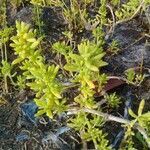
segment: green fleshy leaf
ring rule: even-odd
[[[144,99],[140,102],[138,110],[138,116],[142,115],[142,112],[145,104],[145,100]]]
[[[128,111],[131,116],[136,119],[138,117],[129,107],[129,110]]]

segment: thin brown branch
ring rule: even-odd
[[[115,21],[116,23],[115,16],[113,10],[111,6],[107,4],[106,7],[109,8],[110,11],[112,16],[112,23],[113,23],[111,28],[110,29],[108,33],[109,35],[111,33],[113,36],[115,25]]]
[[[85,108],[79,109],[81,108],[76,108],[68,110],[68,114],[67,112],[68,115],[76,114],[80,112],[85,112],[97,115],[102,117],[106,120],[109,121],[115,121],[116,122],[125,124],[130,123],[130,121],[122,118],[111,115],[106,113],[102,113],[102,112],[90,109]]]

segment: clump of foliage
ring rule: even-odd
[[[42,30],[43,22],[41,20],[42,11],[42,7],[46,5],[44,0],[31,0],[30,3],[33,4],[33,15],[34,13],[33,18],[35,25],[36,26],[38,27],[38,32],[41,37],[42,35]]]
[[[76,114],[76,118],[72,119],[71,118],[71,123],[69,125],[73,128],[78,131],[80,131],[81,134],[82,132],[81,136],[84,140],[89,141],[93,141],[95,148],[99,150],[103,149],[107,150],[111,150],[111,148],[112,147],[108,146],[108,140],[105,139],[107,135],[108,134],[104,134],[102,130],[98,129],[104,125],[104,121],[103,118],[95,115],[94,116],[93,114],[91,119],[89,119],[87,114],[83,112]]]
[[[135,135],[135,134],[133,130],[134,126],[138,126],[138,124],[142,127],[143,127],[144,130],[142,131],[146,130],[149,134],[148,129],[149,131],[150,116],[150,112],[144,113],[142,113],[144,108],[145,102],[145,100],[141,100],[141,102],[140,102],[137,115],[130,109],[129,108],[129,113],[132,118],[134,118],[133,120],[125,125],[126,130],[125,134],[124,139],[122,142],[122,147],[124,147],[126,149],[134,149],[134,145],[133,140],[132,140]],[[150,139],[150,138],[146,137],[145,139],[148,144]],[[145,142],[143,138],[142,140]],[[139,129],[140,131],[140,128]]]
[[[38,111],[37,115],[41,115],[45,113],[52,119],[53,113],[56,113],[60,111],[60,109],[65,108],[65,106],[63,106],[64,102],[64,100],[60,100],[62,91],[61,84],[56,80],[56,76],[59,69],[59,67],[53,65],[49,66],[44,63],[44,59],[41,55],[39,50],[38,49],[38,43],[39,45],[41,39],[40,38],[36,39],[36,31],[31,29],[29,25],[22,22],[21,23],[17,22],[16,21],[17,35],[11,38],[11,39],[14,43],[11,44],[15,51],[15,54],[19,57],[13,61],[13,64],[17,64],[20,63],[23,65],[20,65],[21,70],[24,70],[23,76],[25,76],[27,81],[26,80],[28,86],[33,90],[36,92],[36,96],[35,101],[37,105],[38,105],[40,110]]]
[[[7,59],[7,43],[9,40],[13,30],[13,28],[5,26],[3,30],[2,28],[0,31],[0,40],[1,54],[2,60],[3,60],[7,61],[8,57]]]
[[[143,9],[145,12],[145,7],[149,5],[150,4],[149,0],[130,0],[126,3],[121,5],[121,7],[117,10],[115,12],[116,18],[117,16],[118,23],[121,22],[127,21],[131,19],[136,16],[141,9]]]
[[[51,4],[57,7],[61,7],[62,9],[63,16],[65,20],[68,25],[69,30],[79,31],[83,29],[86,23],[87,17],[88,19],[87,6],[93,2],[93,0],[83,1],[72,0],[69,5],[67,4],[62,0],[56,0],[58,1]]]
[[[141,84],[143,81],[145,77],[145,75],[141,73],[135,73],[137,72],[133,69],[135,68],[131,68],[125,71],[125,75],[127,76],[127,81],[130,85],[131,84],[138,86],[141,85]]]
[[[11,38],[14,43],[11,44],[15,51],[15,54],[19,57],[13,61],[13,64],[21,63],[20,69],[24,71],[23,76],[25,76],[27,81],[26,85],[30,87],[34,91],[36,92],[36,96],[35,101],[39,108],[37,115],[41,115],[46,113],[46,115],[52,118],[54,114],[61,112],[66,110],[67,106],[65,105],[65,101],[61,95],[63,88],[61,84],[57,79],[56,76],[60,67],[53,65],[49,66],[44,63],[44,59],[41,55],[38,49],[38,45],[40,42],[40,37],[38,40],[36,37],[36,31],[31,29],[28,24],[16,22],[17,35]],[[80,104],[80,107],[90,108],[93,109],[97,107],[93,96],[95,92],[94,90],[95,86],[93,82],[96,81],[99,83],[100,89],[104,81],[100,81],[100,79],[104,79],[99,74],[99,68],[108,64],[102,60],[105,54],[101,48],[94,43],[89,41],[84,41],[78,45],[79,54],[73,53],[70,47],[59,43],[54,44],[53,48],[57,49],[62,54],[64,54],[67,62],[64,68],[68,71],[73,75],[75,72],[72,82],[75,83],[80,83],[79,91],[80,89],[80,94],[75,97],[75,102]],[[102,147],[107,148],[108,141],[104,139],[105,135],[102,136],[102,131],[95,126],[95,128],[91,128],[90,121],[89,122],[88,132],[84,132],[85,139],[92,139],[92,133],[96,131],[101,134],[97,134],[94,140],[96,147]],[[97,119],[97,115],[93,119],[93,123],[96,123]],[[100,142],[102,138],[106,144],[104,146]]]
[[[119,50],[120,50],[119,47],[118,42],[115,40],[113,40],[109,46],[108,51],[109,52],[113,55],[118,54]]]
[[[6,95],[9,91],[8,90],[8,77],[12,82],[13,83],[14,83],[12,79],[11,71],[12,67],[11,63],[10,65],[8,61],[7,44],[8,42],[12,33],[13,29],[12,27],[8,27],[7,24],[6,7],[6,3],[8,3],[4,0],[2,0],[0,3],[0,21],[1,19],[0,26],[0,45],[1,57],[0,72],[0,76],[2,77],[4,85],[2,88],[3,88],[3,91]]]
[[[114,93],[109,95],[107,94],[104,96],[105,98],[108,102],[108,104],[112,107],[118,107],[120,103],[120,99],[121,100],[119,96],[116,95],[116,93]]]

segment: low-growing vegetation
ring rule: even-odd
[[[66,116],[62,126],[64,125],[74,130],[73,139],[79,138],[74,149],[83,149],[110,150],[114,149],[125,150],[146,150],[150,149],[150,116],[149,97],[144,99],[138,96],[138,90],[142,89],[145,83],[149,81],[150,68],[144,66],[144,53],[140,64],[126,69],[116,75],[115,70],[108,71],[107,68],[111,59],[121,54],[124,50],[119,40],[113,39],[114,31],[122,25],[144,16],[147,21],[146,25],[142,24],[142,28],[144,28],[145,33],[143,33],[145,37],[149,38],[149,28],[146,27],[147,23],[150,27],[150,16],[146,14],[150,8],[150,0],[129,0],[125,2],[121,0],[102,0],[98,1],[92,0],[72,0],[68,1],[62,0],[13,0],[11,1],[1,0],[0,5],[0,36],[1,64],[0,68],[1,92],[0,106],[3,110],[8,105],[14,105],[19,108],[20,103],[25,103],[25,99],[21,99],[22,102],[8,100],[6,96],[11,95],[12,100],[16,98],[15,94],[24,91],[30,93],[33,100],[38,107],[34,117],[46,119],[53,122],[59,122],[58,118],[63,115]],[[63,21],[61,29],[59,31],[59,38],[54,39],[50,37],[47,25],[45,20],[49,18],[43,18],[45,9],[50,13],[53,9]],[[17,10],[31,6],[32,14],[30,24],[15,18],[12,22],[8,19],[10,16],[7,9]],[[118,88],[124,88],[126,85],[126,94],[130,92],[131,88],[135,91],[136,98],[129,101],[127,97],[120,94]],[[115,137],[112,138],[110,132],[114,132]],[[118,132],[117,128],[121,131],[119,136]],[[46,147],[49,149],[55,149],[52,147]],[[147,38],[145,44],[149,42]],[[46,126],[43,126],[44,131]],[[148,84],[148,90],[150,87]],[[47,130],[51,130],[49,127]]]

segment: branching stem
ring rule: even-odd
[[[74,108],[69,110],[68,111],[68,115],[76,114],[80,112],[85,112],[97,115],[102,117],[106,120],[109,121],[113,121],[124,124],[129,124],[132,122],[126,119],[114,116],[106,113],[102,113],[102,112],[86,108],[81,108],[83,109],[79,108]],[[147,143],[147,144],[150,149],[150,142],[148,140],[149,138],[144,128],[142,127],[137,123],[135,123],[134,126],[134,128],[138,130],[143,136],[143,137]]]

